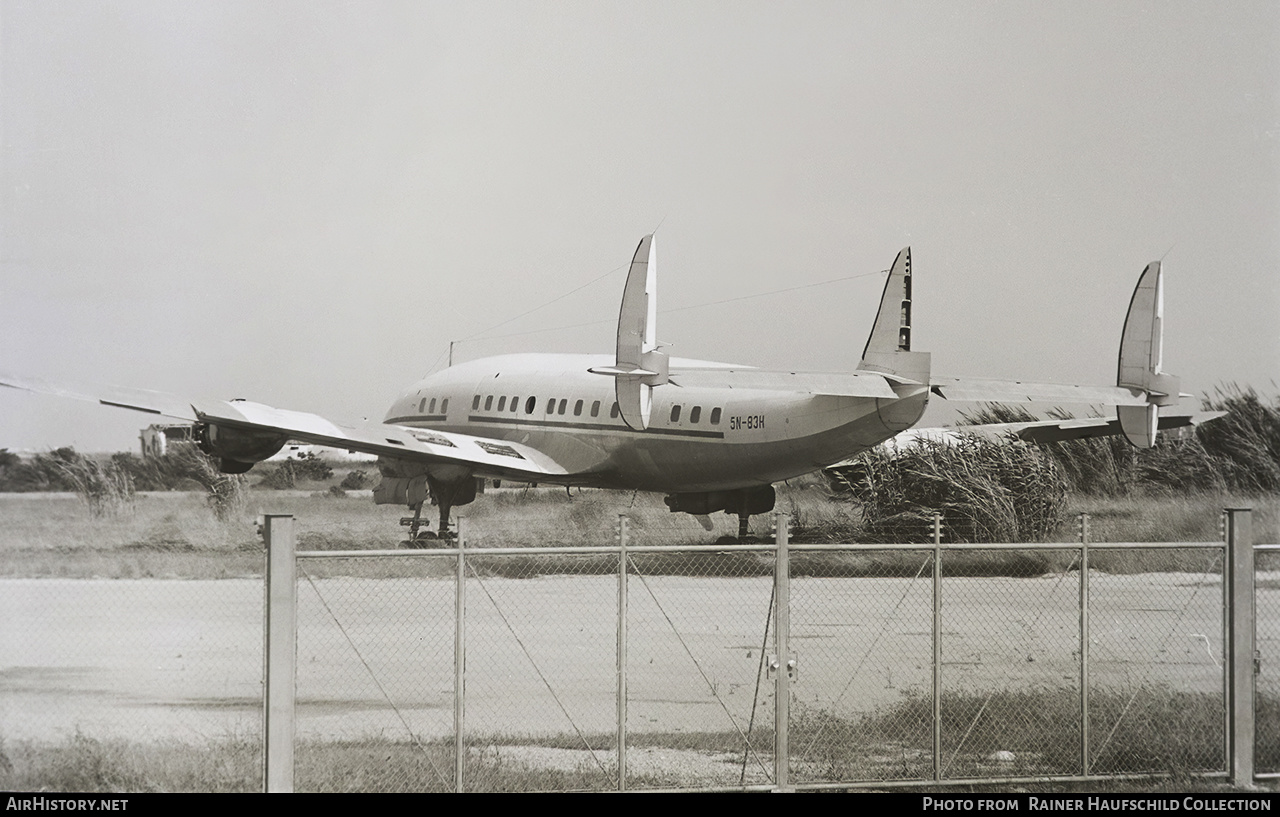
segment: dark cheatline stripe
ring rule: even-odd
[[[386,424],[405,424],[413,422],[432,421],[438,421],[442,422],[447,420],[447,416],[442,414],[436,415],[415,415],[417,414],[392,418],[383,421]]]
[[[539,426],[552,429],[573,429],[612,432],[627,432],[641,434],[656,434],[702,438],[720,439],[724,436],[723,432],[679,429],[650,428],[638,433],[629,427],[594,423],[550,421],[500,417],[491,417],[480,415],[470,415],[467,422],[505,424],[514,425],[521,424]]]
[[[710,439],[724,439],[724,433],[720,431],[705,431],[681,429],[650,428],[643,432],[637,432],[625,426],[609,425],[597,423],[553,422],[523,418],[493,417],[478,415],[470,415],[467,422],[515,425],[524,425],[537,426],[550,429],[571,429],[620,433],[666,435]],[[438,417],[410,416],[393,418],[385,421],[390,424],[402,424],[432,419],[444,420],[444,416]]]

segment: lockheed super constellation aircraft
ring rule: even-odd
[[[912,350],[912,273],[909,247],[893,263],[859,368],[853,372],[826,374],[768,371],[745,366],[667,357],[656,342],[656,257],[652,234],[636,248],[622,298],[615,355],[519,354],[485,358],[453,366],[413,384],[394,402],[383,421],[347,427],[316,415],[244,401],[191,400],[158,392],[110,388],[100,390],[0,375],[0,385],[78,398],[193,422],[201,449],[217,458],[224,473],[243,473],[294,441],[378,455],[382,480],[373,493],[378,504],[405,504],[414,510],[413,537],[417,537],[422,504],[431,497],[439,507],[439,531],[447,535],[451,508],[474,501],[477,477],[665,493],[670,510],[695,515],[710,530],[709,514],[722,511],[739,516],[739,536],[747,535],[749,516],[771,511],[776,496],[772,484],[847,459],[915,425],[932,395],[946,400],[1101,404],[1117,406],[1117,418],[1026,423],[1002,427],[1026,439],[1041,441],[1123,433],[1135,446],[1153,446],[1158,429],[1189,425],[1201,417],[1161,416],[1158,410],[1179,400],[1179,380],[1161,372],[1162,275],[1159,261],[1145,267],[1132,298],[1122,334],[1116,386],[1080,386],[932,377],[929,353]]]

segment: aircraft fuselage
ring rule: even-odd
[[[676,493],[724,490],[761,486],[814,471],[878,444],[916,423],[923,412],[929,391],[922,385],[890,383],[894,397],[851,397],[830,394],[833,384],[876,375],[868,372],[828,375],[767,371],[734,365],[672,359],[669,384],[654,389],[650,426],[641,432],[631,429],[616,410],[613,379],[590,373],[587,369],[611,364],[608,355],[526,354],[488,358],[460,364],[420,380],[399,397],[386,415],[386,423],[523,443],[544,452],[566,468],[565,484]]]

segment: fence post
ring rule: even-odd
[[[791,675],[795,668],[795,661],[789,649],[789,540],[788,515],[778,512],[775,516],[775,538],[776,548],[775,571],[775,593],[776,615],[775,638],[775,739],[774,743],[775,791],[791,791],[789,780],[789,754],[788,737],[790,690]]]
[[[464,554],[465,546],[463,519],[458,517],[457,526],[457,548],[455,582],[455,642],[454,649],[455,669],[454,686],[455,780],[455,792],[464,792],[464,763],[466,750],[464,736],[465,690],[465,609],[466,603],[465,558]]]
[[[294,517],[286,514],[268,514],[264,516],[263,533],[267,549],[266,583],[264,687],[265,691],[264,724],[264,784],[266,792],[292,792],[294,788],[294,766],[296,650],[296,574]]]
[[[629,518],[620,514],[618,518],[617,538],[619,548],[616,668],[617,689],[616,694],[618,785],[619,792],[626,790],[627,661],[628,558],[627,553]]]
[[[1079,591],[1080,682],[1081,730],[1081,775],[1088,775],[1090,766],[1089,743],[1089,606],[1089,517],[1087,513],[1079,514],[1081,553]]]
[[[1254,667],[1255,629],[1254,557],[1251,512],[1250,508],[1227,508],[1227,561],[1224,580],[1226,611],[1229,638],[1227,667],[1228,705],[1229,777],[1234,786],[1253,786],[1255,736]]]
[[[932,586],[932,643],[933,650],[932,673],[933,700],[932,723],[933,775],[935,781],[940,781],[942,776],[941,715],[941,592],[940,588],[941,574],[941,514],[934,512],[932,528],[933,545]]]

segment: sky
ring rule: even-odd
[[[0,372],[256,401],[340,419],[381,418],[399,390],[446,363],[451,340],[456,361],[515,351],[611,352],[626,266],[640,237],[657,229],[660,337],[673,355],[795,370],[850,371],[857,365],[889,264],[904,245],[913,247],[914,342],[941,375],[1113,384],[1123,316],[1138,275],[1150,260],[1165,260],[1165,366],[1195,395],[1232,382],[1276,394],[1280,372],[1280,5],[1273,2],[580,2],[0,2]],[[147,415],[0,389],[0,449],[134,450]]]

